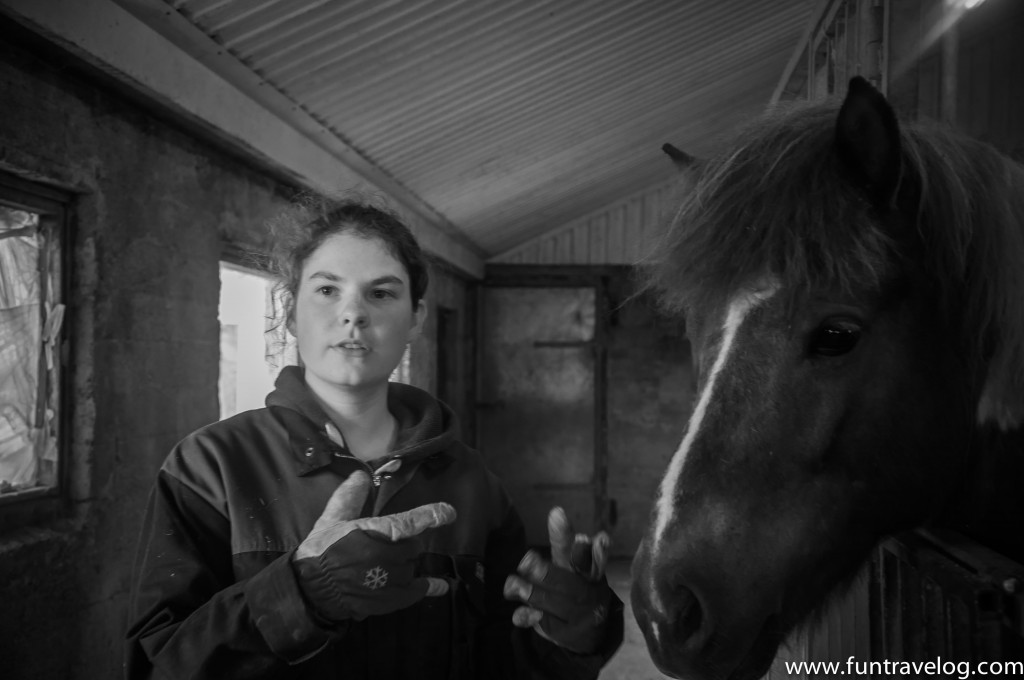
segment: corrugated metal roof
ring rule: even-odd
[[[165,0],[169,5],[369,161],[453,224],[488,255],[496,255],[624,197],[665,181],[674,171],[658,149],[667,140],[695,154],[712,152],[717,137],[765,106],[809,18],[815,0],[612,0],[527,2],[407,0]]]

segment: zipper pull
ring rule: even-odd
[[[397,471],[401,466],[401,459],[396,457],[379,467],[372,475],[373,482],[375,487],[379,487],[382,479],[389,479],[393,473]]]

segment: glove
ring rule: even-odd
[[[504,590],[506,599],[522,601],[525,606],[518,607],[513,614],[513,624],[522,628],[532,627],[539,635],[573,652],[587,654],[595,652],[604,640],[613,595],[604,574],[611,539],[603,531],[592,538],[584,534],[573,535],[571,525],[564,511],[556,506],[548,515],[548,528],[552,558],[550,562],[530,549],[517,567],[517,573],[507,577]]]
[[[366,472],[358,471],[349,476],[334,492],[312,530],[299,546],[291,561],[302,593],[320,617],[334,623],[350,619],[359,620],[405,608],[427,596],[439,596],[448,592],[448,582],[442,579],[414,576],[415,562],[422,549],[416,536],[426,530],[452,523],[456,517],[455,509],[447,503],[433,503],[392,515],[358,518],[372,483]]]

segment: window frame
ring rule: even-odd
[[[73,311],[71,300],[73,252],[71,237],[71,204],[73,196],[70,192],[19,177],[0,169],[0,204],[38,214],[41,226],[45,224],[59,240],[60,279],[55,288],[59,296],[58,302],[64,305],[64,314],[56,345],[55,362],[59,369],[55,388],[59,391],[55,403],[57,410],[57,470],[55,482],[52,486],[0,495],[0,532],[52,520],[60,516],[67,508],[70,487],[72,400],[71,362]],[[42,370],[41,380],[51,381],[50,372]]]
[[[276,287],[276,279],[259,256],[240,254],[243,252],[231,246],[224,249],[219,261],[219,278],[223,294],[224,270],[227,269],[245,275],[263,279],[267,286],[264,293],[275,297],[273,304],[276,315],[279,302]],[[289,358],[293,352],[297,353],[293,338],[282,320],[280,331],[275,329],[274,333],[283,336],[274,343],[284,343],[276,348],[274,354],[279,364],[275,366],[275,380],[281,369],[289,364]],[[218,375],[218,386],[219,419],[223,420],[240,412],[237,408],[230,414],[225,414],[224,405],[220,399],[221,381],[222,375]],[[269,319],[264,316],[264,361],[268,367],[272,364],[266,361],[271,352],[266,343],[269,330],[266,326]],[[218,323],[221,329],[225,326],[218,312]],[[219,359],[223,361],[223,346],[220,346]],[[273,380],[269,390],[273,390]]]

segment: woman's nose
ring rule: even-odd
[[[365,306],[357,301],[349,301],[342,310],[341,320],[344,325],[351,325],[362,328],[366,326],[368,322],[368,315]]]

